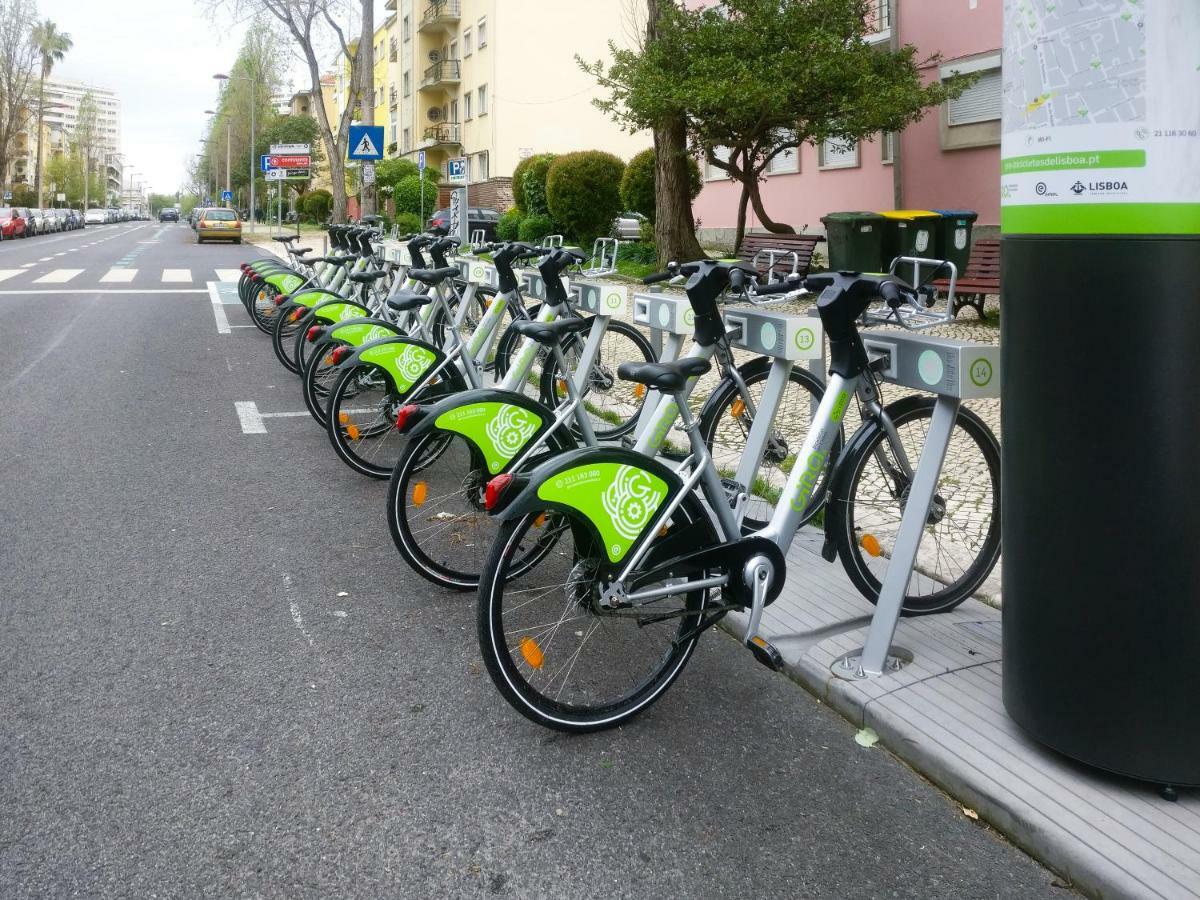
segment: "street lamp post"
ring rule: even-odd
[[[250,83],[252,92],[250,108],[251,112],[249,150],[250,221],[250,228],[253,233],[255,229],[255,124],[258,80],[245,76],[231,76],[226,74],[218,73],[213,76],[215,80],[228,81],[244,81]]]
[[[226,117],[226,169],[225,192],[230,194],[231,200],[232,204],[231,179],[231,125],[227,115]],[[211,110],[205,110],[206,115],[218,116],[218,112]]]

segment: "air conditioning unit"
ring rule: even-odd
[[[428,119],[432,122],[437,122],[441,120],[442,116],[442,110],[438,107],[432,107],[428,109],[427,114]]]
[[[435,63],[440,62],[442,58],[440,50],[436,49],[432,49],[427,54],[429,62]]]

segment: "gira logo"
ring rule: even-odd
[[[826,454],[818,451],[812,453],[808,459],[806,467],[801,476],[797,491],[790,504],[791,509],[797,512],[803,512],[806,508],[822,472],[826,459]]]

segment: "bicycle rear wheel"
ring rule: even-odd
[[[699,639],[696,629],[710,601],[706,588],[656,598],[636,607],[607,608],[601,601],[602,581],[597,577],[604,548],[599,547],[590,528],[575,514],[544,510],[504,521],[483,570],[477,613],[479,645],[490,676],[506,701],[527,718],[546,727],[567,732],[586,732],[614,727],[629,720],[658,699],[681,672]],[[665,547],[703,547],[718,543],[716,532],[697,499],[692,495],[674,513],[663,535],[655,540]],[[564,522],[553,548],[538,565],[521,571],[521,559],[529,554],[529,545],[538,540],[538,526],[556,515]],[[637,571],[648,571],[667,559],[656,559],[653,549]],[[641,590],[668,584],[668,577],[640,585],[635,574],[631,580]]]
[[[964,408],[958,414],[908,586],[902,611],[907,617],[949,611],[973,594],[992,571],[1001,551],[1001,480],[999,442],[978,415]],[[854,441],[839,469],[835,491],[829,505],[830,527],[845,571],[865,598],[875,603],[895,544],[911,484],[903,472],[885,432],[876,425],[862,441]],[[924,446],[935,399],[913,396],[887,407],[909,462],[915,468]]]

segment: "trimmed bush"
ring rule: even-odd
[[[524,217],[519,209],[514,207],[500,216],[496,228],[496,239],[502,241],[509,241],[518,240],[519,229]]]
[[[555,158],[555,154],[547,153],[530,156],[521,160],[513,170],[512,179],[512,190],[516,207],[524,213],[541,211],[544,215],[546,210],[531,209],[527,204],[525,192],[525,175],[531,168],[537,166],[540,170],[539,181],[542,187],[542,192],[544,196],[545,173],[549,163]]]
[[[543,154],[533,158],[529,166],[523,175],[523,193],[525,204],[523,208],[526,214],[549,215],[549,211],[546,196],[546,188],[549,169],[557,158],[556,154]]]
[[[306,193],[302,199],[302,207],[300,211],[318,223],[324,222],[328,217],[332,209],[333,201],[332,193],[323,189],[315,189]]]
[[[438,190],[436,185],[427,178],[423,179],[415,175],[400,179],[395,185],[392,196],[396,213],[408,213],[419,216],[422,208],[422,193],[424,196],[423,209],[427,215],[437,210]]]
[[[584,247],[590,246],[596,238],[610,234],[615,219],[621,211],[620,183],[626,166],[618,157],[604,151],[579,151],[559,157],[551,164],[547,179],[547,204],[553,220],[560,224],[573,241]]]
[[[396,214],[394,224],[398,226],[400,235],[415,233],[423,231],[423,224],[418,214],[405,212]]]
[[[540,242],[545,236],[555,232],[554,223],[548,216],[534,214],[526,217],[521,221],[518,231],[518,240],[535,244]]]
[[[621,183],[620,190],[624,211],[635,211],[645,215],[650,222],[654,222],[656,217],[655,197],[656,163],[656,154],[652,147],[634,156],[627,165]],[[689,156],[687,160],[689,175],[689,199],[694,200],[698,195],[703,185],[699,166],[694,158]]]

